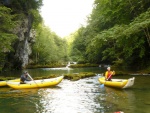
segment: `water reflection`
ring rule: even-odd
[[[79,68],[71,68],[64,67],[60,68],[42,68],[30,69],[26,69],[26,71],[28,71],[32,77],[47,76],[52,75],[50,74],[55,74],[59,75],[73,73],[88,72],[101,73],[105,70],[103,68],[95,67]],[[20,77],[20,76],[22,73],[21,69],[20,71],[16,70],[17,71],[8,71],[0,73],[0,76],[7,76],[18,77],[16,78]]]
[[[47,76],[51,74],[61,74],[59,75],[73,73],[88,72],[92,72],[99,73],[103,71],[104,70],[98,67],[94,67],[80,68],[69,68],[63,67],[61,68],[44,68],[34,69],[30,69],[26,70],[34,77],[39,76]]]
[[[71,68],[67,67],[64,67],[60,68],[42,68],[40,69],[48,71],[51,70],[74,70]]]
[[[40,110],[39,113],[43,112],[44,113],[81,113],[79,112],[86,113],[94,113],[95,108],[99,108],[100,107],[99,104],[95,104],[93,101],[95,96],[97,95],[97,91],[95,89],[96,86],[95,85],[91,79],[86,79],[84,80],[80,80],[75,82],[71,82],[67,80],[64,80],[62,84],[58,85],[60,86],[60,88],[46,89],[39,89],[41,90],[37,93],[41,96],[39,101],[42,107],[43,107],[41,112]],[[87,84],[85,84],[85,82],[90,82]],[[62,86],[63,83],[63,88]]]
[[[4,98],[8,97],[10,98],[14,98],[17,97],[15,98],[26,96],[36,95],[34,94],[39,90],[37,89],[28,90],[30,89],[15,90],[13,89],[8,87],[4,87],[0,89],[0,98]]]
[[[39,98],[36,97],[37,94],[36,94],[38,90],[39,89],[25,90],[14,90],[10,88],[7,87],[5,88],[6,87],[0,89],[0,112],[3,113],[34,113],[36,111],[35,104],[35,100]]]
[[[133,105],[135,101],[135,96],[133,91],[129,89],[130,90],[124,90],[116,89],[108,87],[105,87],[101,88],[100,86],[100,92],[101,92],[97,97],[97,98],[99,102],[102,107],[102,108],[97,111],[101,112],[105,112],[107,113],[111,112],[122,111],[126,113],[130,113],[134,112],[134,109],[136,108],[132,108],[136,105]]]
[[[113,88],[105,87],[100,87],[100,85],[97,79],[97,77],[90,77],[92,78],[81,79],[83,80],[75,81],[63,80],[58,86],[54,87],[35,89],[16,90],[6,87],[0,88],[0,113],[112,113],[116,111],[123,111],[126,113],[148,113],[150,110],[150,90],[149,85],[146,86],[144,85],[149,83],[149,80],[146,78],[142,77],[142,81],[136,77],[136,79],[135,86],[129,89],[122,90],[118,90]]]

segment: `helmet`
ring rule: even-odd
[[[29,72],[25,71],[24,70],[24,74],[27,74]]]
[[[107,70],[110,70],[110,67],[107,67]]]

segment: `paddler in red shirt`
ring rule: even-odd
[[[111,68],[109,67],[107,67],[107,71],[105,73],[105,78],[107,81],[111,81],[112,75],[115,75],[115,71],[111,71]]]

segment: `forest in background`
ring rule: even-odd
[[[42,18],[40,14],[40,9],[42,6],[42,0],[1,0],[0,5],[0,24],[1,22],[0,30],[0,69],[7,68],[15,69],[15,66],[10,66],[15,63],[18,64],[18,62],[14,62],[10,63],[11,56],[15,54],[15,45],[18,40],[18,35],[14,30],[24,17],[30,17],[31,21],[31,25],[30,30],[34,29],[36,33],[35,40],[31,45],[32,49],[32,53],[29,56],[29,64],[36,65],[48,65],[53,64],[55,65],[62,64],[69,61],[73,61],[77,62],[81,64],[107,64],[116,66],[122,69],[129,69],[132,67],[136,69],[141,69],[148,68],[150,64],[150,6],[149,8],[150,1],[146,0],[119,0],[115,1],[111,0],[96,0],[94,1],[92,13],[88,17],[87,26],[83,26],[73,33],[68,36],[64,38],[59,37],[56,33],[52,32],[50,28],[45,25]]]
[[[78,61],[79,62],[84,63],[88,63],[86,62],[92,63],[107,64],[116,66],[121,69],[141,69],[148,68],[150,65],[150,6],[149,8],[150,1],[146,0],[110,0],[95,0],[93,5],[93,9],[92,12],[88,17],[88,24],[85,28],[84,26],[79,29],[73,34],[69,37],[70,41],[71,45],[70,50],[71,55],[70,53],[71,58]]]

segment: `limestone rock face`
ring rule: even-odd
[[[29,62],[29,56],[32,52],[31,47],[32,44],[35,40],[35,32],[32,28],[31,30],[31,20],[32,22],[31,18],[27,17],[29,18],[26,18],[23,20],[21,22],[14,30],[15,34],[17,34],[18,38],[14,46],[14,48],[15,52],[14,57],[17,61],[14,63],[19,62],[18,65],[19,67],[24,68]]]

